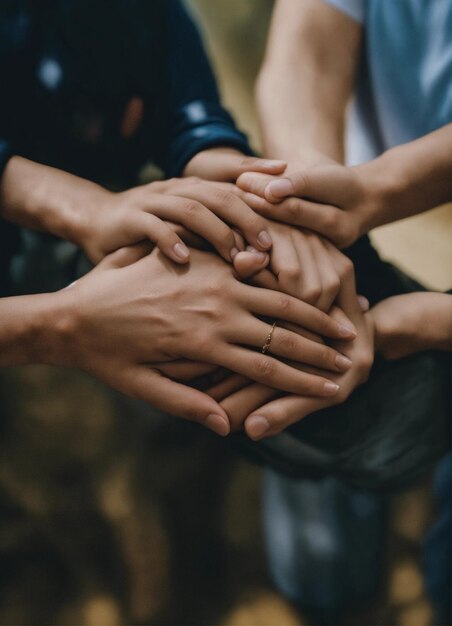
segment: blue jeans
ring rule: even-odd
[[[270,571],[276,585],[284,595],[306,611],[314,613],[318,619],[334,624],[335,616],[348,609],[355,609],[366,605],[375,596],[382,578],[385,526],[385,501],[382,496],[352,488],[332,477],[318,481],[306,480],[293,480],[267,469],[264,477],[263,516],[265,540]],[[452,624],[451,603],[452,524],[451,513],[452,483],[452,452],[438,464],[435,483],[438,509],[436,521],[428,533],[423,545],[423,559],[426,590],[435,610],[437,624]]]
[[[283,594],[305,610],[315,613],[317,618],[333,624],[336,615],[347,609],[364,606],[377,591],[381,578],[381,569],[385,528],[385,503],[384,498],[365,491],[353,489],[333,477],[318,481],[304,480],[293,480],[266,469],[264,480],[264,529],[270,570],[277,586]]]
[[[435,609],[437,625],[452,624],[452,480],[452,453],[449,453],[441,462],[436,470],[435,481],[435,492],[437,507],[437,519],[427,534],[423,544],[423,560],[426,590]]]

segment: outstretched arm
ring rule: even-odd
[[[264,142],[265,154],[273,158],[281,158],[300,166],[307,166],[330,159],[342,162],[344,157],[344,129],[346,108],[352,92],[360,49],[362,28],[360,24],[323,1],[315,0],[278,0],[275,7],[265,58],[257,84],[257,102]]]
[[[282,179],[249,173],[242,175],[237,183],[248,193],[245,197],[248,203],[258,212],[267,217],[310,229],[326,237],[341,247],[350,245],[361,235],[369,232],[372,228],[426,211],[450,200],[452,196],[452,123],[417,140],[392,148],[373,161],[354,167],[349,168],[336,164],[320,165],[297,172]]]

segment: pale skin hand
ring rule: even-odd
[[[257,318],[255,314],[294,323],[303,320],[303,325],[312,332],[328,336],[352,338],[353,334],[343,323],[339,324],[315,308],[287,296],[241,284],[233,275],[232,268],[216,256],[193,250],[190,269],[172,265],[157,251],[131,265],[121,268],[99,265],[94,272],[81,279],[67,291],[71,293],[76,314],[71,333],[75,354],[69,350],[70,365],[87,370],[117,389],[139,377],[147,378],[150,364],[188,359],[222,366],[269,385],[288,390],[297,389],[320,395],[335,393],[338,387],[330,384],[327,377],[306,374],[271,357],[254,352],[242,346],[261,348],[271,326]],[[280,329],[274,340],[274,354],[281,357],[311,363],[333,371],[340,371],[336,364],[339,353],[288,330]],[[141,330],[137,338],[136,327]]]
[[[271,239],[266,230],[266,220],[254,212],[234,194],[193,178],[185,180],[174,179],[133,188],[125,192],[113,193],[93,183],[57,169],[41,165],[19,157],[11,157],[0,182],[0,217],[33,229],[46,231],[71,241],[82,247],[92,262],[97,263],[108,254],[122,247],[145,240],[151,240],[173,261],[183,264],[188,262],[190,252],[170,223],[179,225],[200,236],[213,245],[224,259],[230,261],[243,244],[232,228],[240,230],[250,244],[263,252],[271,247]],[[237,172],[243,171],[244,163],[260,172],[282,173],[286,164],[228,154],[230,159],[234,156]]]
[[[260,382],[291,391],[303,391],[324,396],[335,394],[339,388],[325,375],[312,375],[248,348],[260,348],[271,326],[259,319],[257,315],[294,323],[302,321],[309,331],[331,337],[349,339],[354,336],[346,326],[312,307],[288,296],[242,284],[234,277],[232,268],[217,256],[193,250],[190,269],[171,264],[157,249],[149,255],[149,246],[121,250],[103,261],[91,272],[68,288],[54,294],[1,299],[2,323],[0,327],[1,362],[3,366],[35,362],[83,369],[122,392],[149,402],[155,407],[205,425],[224,436],[230,431],[226,412],[213,400],[199,391],[179,384],[163,376],[158,365],[174,363],[176,376],[181,358],[202,362],[197,375],[207,372],[205,363],[228,368]],[[274,341],[274,353],[280,356],[313,364],[335,371],[338,352],[290,331],[281,329]]]
[[[354,274],[351,270],[348,277],[344,276],[341,292],[338,299],[339,304],[356,326],[358,334],[356,339],[347,346],[336,343],[337,348],[342,348],[342,353],[348,356],[352,362],[352,367],[345,373],[335,378],[341,388],[335,398],[325,401],[315,398],[297,395],[280,395],[262,385],[253,384],[246,387],[242,379],[237,378],[227,384],[223,381],[215,385],[208,391],[215,399],[219,400],[229,415],[233,429],[244,427],[249,437],[256,440],[279,433],[308,414],[344,401],[357,386],[366,380],[373,361],[373,326],[372,319],[368,314],[364,314],[357,298],[354,283]],[[338,320],[345,318],[341,309],[335,307],[330,314]]]
[[[452,123],[420,139],[392,149],[373,161],[356,167],[347,167],[336,164],[319,165],[292,172],[283,178],[279,178],[260,173],[244,173],[236,183],[245,192],[242,197],[252,208],[263,216],[317,232],[341,247],[349,246],[360,236],[377,226],[408,217],[427,210],[450,200],[450,181],[452,169]]]

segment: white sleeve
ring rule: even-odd
[[[366,0],[321,0],[336,8],[345,14],[352,19],[362,24],[364,23],[365,17],[366,4]]]

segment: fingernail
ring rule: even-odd
[[[270,248],[272,244],[272,240],[269,234],[265,231],[261,231],[258,236],[257,239],[260,245],[261,245],[266,248]]]
[[[237,248],[236,249],[235,247],[231,249],[230,253],[231,259],[234,259],[235,257],[238,253],[239,252]]]
[[[324,385],[324,390],[327,395],[335,395],[338,391],[340,386],[332,382],[325,382]]]
[[[189,257],[189,251],[185,244],[181,243],[176,243],[173,248],[173,249],[175,253],[180,259],[185,260]]]
[[[345,325],[340,323],[339,328],[339,333],[341,337],[346,338],[355,338],[357,335],[356,329],[354,327]]]
[[[358,295],[358,300],[361,308],[363,312],[367,312],[369,310],[370,306],[369,300],[365,297],[361,295]]]
[[[270,428],[270,424],[266,418],[258,415],[254,415],[245,420],[245,427],[246,431],[250,438],[256,440],[261,438]]]
[[[345,371],[349,370],[352,364],[351,360],[345,356],[341,355],[337,355],[335,359],[335,363],[337,367],[340,371]]]
[[[246,250],[256,256],[260,262],[264,262],[266,260],[267,256],[267,254],[259,251],[253,247],[251,246],[247,246]]]
[[[282,160],[269,160],[263,159],[261,164],[265,167],[282,167],[287,165],[287,162],[286,162]]]
[[[293,186],[291,181],[287,179],[277,179],[279,180],[272,181],[268,184],[265,191],[271,194],[276,197],[283,197],[287,196],[292,195],[294,191]]]
[[[215,414],[209,414],[205,421],[205,425],[214,432],[219,435],[224,437],[228,435],[230,431],[229,424],[225,418],[219,415]]]

